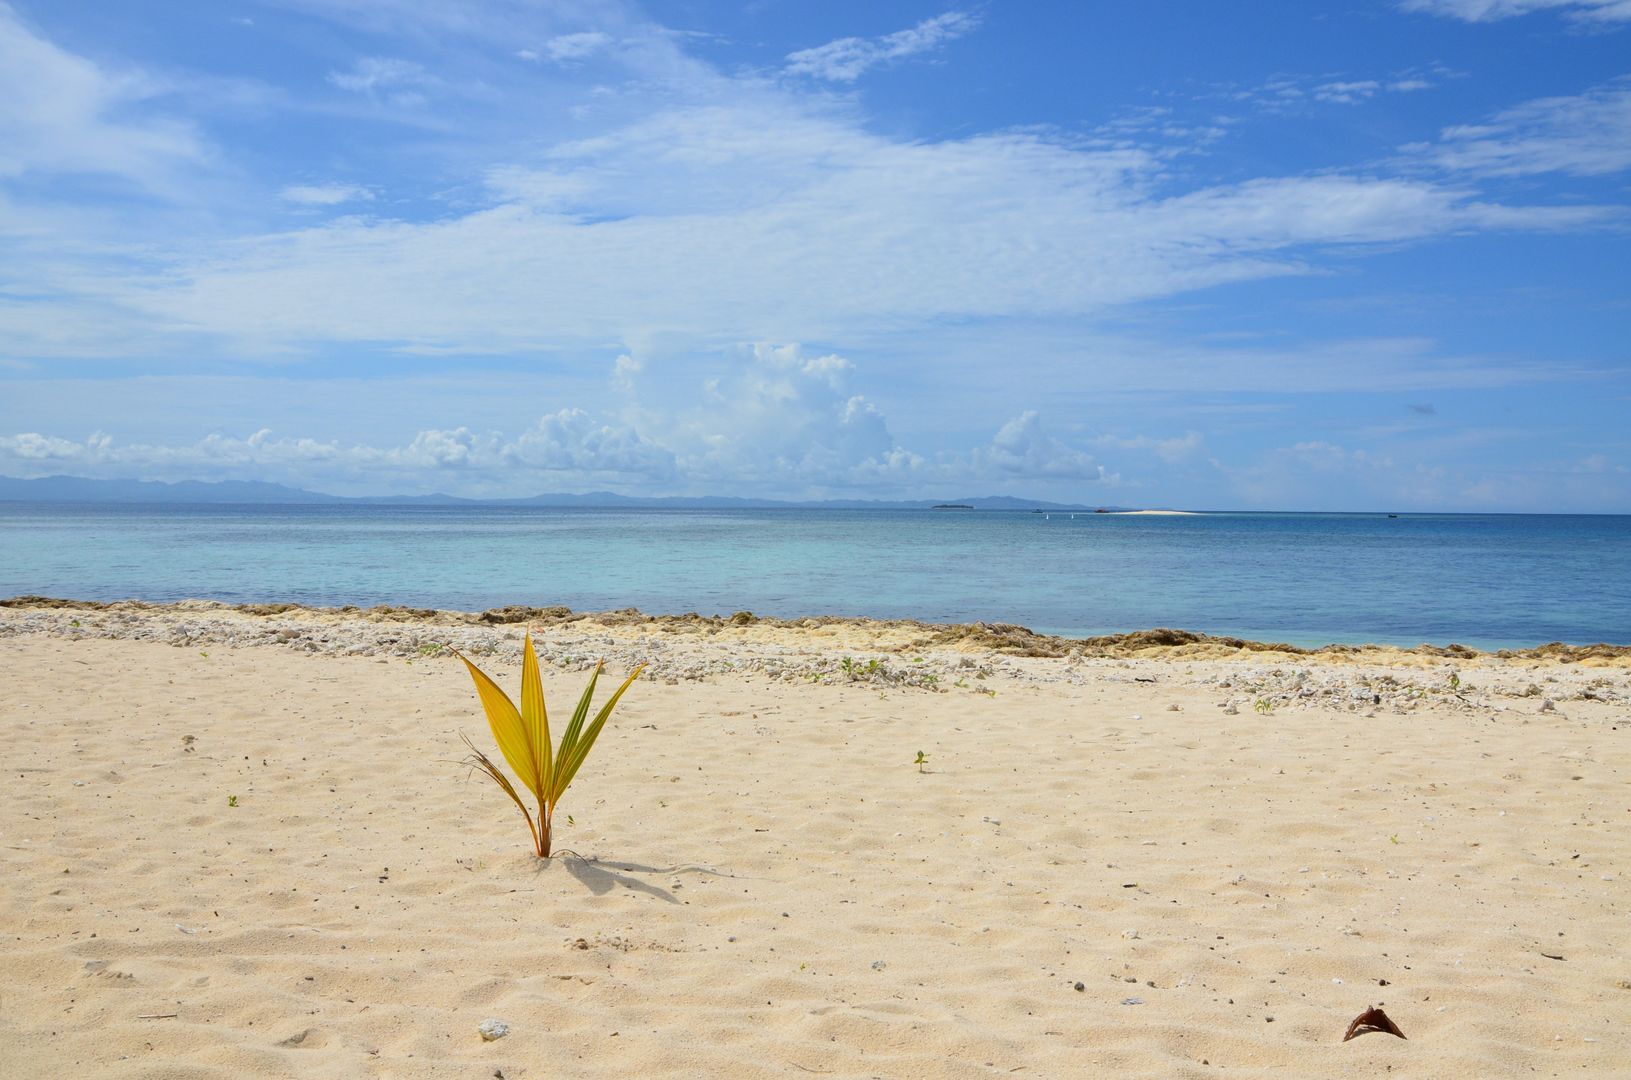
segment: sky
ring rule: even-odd
[[[1001,494],[1093,504],[1287,510],[1631,512],[1631,0],[1313,0],[975,3],[615,0],[0,0],[0,475],[273,481],[331,493],[515,496],[552,492],[932,499]]]

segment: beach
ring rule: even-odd
[[[1625,648],[1543,649],[1496,656],[1455,647],[1303,650],[1164,632],[1073,642],[1006,626],[504,609],[488,613],[27,601],[0,608],[0,721],[9,781],[0,797],[4,963],[0,965],[0,1075],[22,1077],[1216,1076],[1449,1077],[1620,1075],[1631,1055],[1626,873],[1631,872],[1631,658]],[[598,657],[617,678],[646,663],[562,805],[555,859],[537,861],[516,808],[464,765],[460,732],[492,747],[460,649],[517,696],[521,634],[531,626],[553,717],[565,715]],[[1343,1036],[1353,1018],[1379,1004],[1406,1035]],[[490,1042],[477,1029],[492,1018],[509,1032]]]

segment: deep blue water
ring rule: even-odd
[[[650,613],[750,611],[787,617],[826,614],[1018,623],[1042,632],[1087,635],[1163,626],[1301,644],[1458,642],[1480,648],[1527,646],[1551,641],[1631,643],[1631,516],[1228,514],[1176,517],[924,511],[707,511],[337,506],[139,506],[0,503],[0,597],[28,593],[85,599],[207,599],[479,609],[509,604],[566,605],[583,611],[635,607]]]

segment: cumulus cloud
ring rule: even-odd
[[[1470,22],[1487,22],[1525,15],[1542,10],[1557,10],[1580,22],[1609,24],[1631,20],[1631,0],[1401,0],[1400,6],[1405,10],[1451,17]]]
[[[793,480],[814,483],[842,482],[851,470],[885,459],[897,448],[883,416],[871,402],[850,387],[855,365],[838,355],[808,356],[798,344],[753,344],[744,362],[726,376],[709,382],[706,402],[683,420],[675,437],[688,448],[682,464],[689,474],[721,480]]]
[[[324,490],[382,491],[407,489],[514,495],[608,485],[623,491],[912,494],[929,485],[964,491],[970,484],[1004,490],[1037,482],[1065,492],[1118,480],[1084,448],[1066,443],[1046,429],[1037,411],[1026,411],[1001,425],[987,442],[930,451],[900,445],[880,408],[857,390],[855,365],[841,355],[809,352],[796,343],[760,343],[739,349],[722,372],[683,403],[665,386],[663,408],[645,415],[637,403],[641,365],[625,354],[613,366],[628,378],[628,408],[620,419],[601,418],[580,407],[560,408],[513,435],[461,426],[420,429],[407,443],[389,444],[281,436],[263,427],[244,437],[216,432],[191,443],[123,442],[100,433],[81,441],[36,431],[0,436],[0,474],[35,476],[59,472],[108,477],[269,479]],[[1105,445],[1177,455],[1199,436],[1173,440],[1115,440]]]
[[[391,484],[438,485],[450,475],[465,474],[454,486],[503,487],[511,494],[531,494],[526,484],[599,482],[611,479],[661,482],[673,477],[673,456],[628,427],[595,422],[579,409],[565,409],[545,417],[513,438],[461,428],[421,430],[405,445],[383,446],[299,437],[277,437],[265,427],[245,437],[214,433],[192,443],[171,445],[120,441],[99,433],[79,442],[34,431],[0,436],[0,472],[31,478],[67,470],[79,475],[152,479],[267,479],[328,487],[359,480],[373,492]]]
[[[988,472],[1032,479],[1060,478],[1081,481],[1104,482],[1110,479],[1105,469],[1090,454],[1065,444],[1045,431],[1036,411],[1028,411],[1002,425],[988,447],[977,450],[974,455],[975,464]]]
[[[813,48],[797,51],[787,56],[786,72],[840,82],[854,82],[869,69],[882,63],[936,50],[946,43],[970,32],[979,25],[978,17],[969,13],[953,11],[925,20],[910,28],[876,38],[842,38]]]

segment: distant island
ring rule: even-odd
[[[71,503],[262,505],[534,506],[539,507],[708,509],[804,509],[957,510],[1016,511],[1040,508],[1051,511],[1093,512],[1091,505],[1046,502],[1001,495],[964,498],[956,501],[836,499],[816,500],[788,500],[726,496],[630,496],[610,492],[550,493],[514,498],[473,499],[445,494],[413,495],[341,496],[259,481],[189,481],[171,482],[55,476],[27,479],[0,476],[0,501]]]

